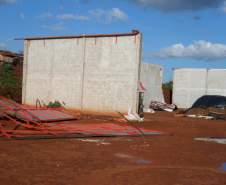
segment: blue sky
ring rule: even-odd
[[[23,49],[23,41],[14,41],[14,38],[29,36],[52,35],[69,35],[78,34],[101,33],[129,32],[133,29],[139,29],[143,34],[143,61],[162,65],[164,68],[164,81],[172,80],[172,68],[190,67],[209,68],[226,68],[226,5],[225,0],[126,0],[47,0],[43,1],[39,0],[0,0],[0,20],[1,24],[0,33],[0,49],[6,49],[18,51]]]

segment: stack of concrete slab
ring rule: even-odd
[[[173,84],[173,103],[177,105],[180,108],[187,108],[191,107],[194,102],[200,97],[204,95],[221,95],[226,96],[226,69],[196,69],[183,68],[179,69],[175,69],[174,71]]]

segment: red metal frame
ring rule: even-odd
[[[41,122],[37,116],[35,120],[30,119],[30,113],[28,112],[29,108],[25,108],[21,105],[14,102],[3,97],[0,97],[0,112],[2,116],[9,120],[3,124],[0,121],[0,137],[8,138],[24,138],[36,136],[44,136],[42,135],[48,136],[55,137],[53,136],[59,137],[64,136],[64,137],[72,135],[77,135],[82,137],[101,136],[133,136],[150,135],[154,135],[161,133],[157,131],[147,130],[139,128],[139,129],[133,126],[125,125],[120,125],[111,123],[93,124],[81,124],[73,122],[60,122],[56,124],[52,124],[45,122]],[[17,119],[16,117],[11,114],[15,113],[20,110],[24,111],[22,120]],[[9,128],[9,126],[13,126],[13,128]]]

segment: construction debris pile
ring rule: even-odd
[[[19,104],[11,100],[9,100],[3,97],[0,97],[0,138],[11,138],[18,139],[41,138],[58,138],[81,137],[111,136],[134,136],[155,135],[161,133],[157,131],[148,130],[124,124],[120,125],[112,123],[90,124],[82,124],[77,122],[78,118],[67,113],[61,108],[36,108],[26,107]]]
[[[212,95],[206,95],[201,97],[192,105],[193,106],[185,111],[185,115],[188,117],[204,119],[210,119],[225,120],[226,118],[226,108],[225,110],[226,104],[226,97],[222,96]]]
[[[162,111],[173,112],[176,108],[177,107],[173,104],[168,104],[156,101],[151,101],[149,108],[153,110],[158,110]]]

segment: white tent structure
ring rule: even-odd
[[[159,65],[147,63],[142,63],[141,66],[140,80],[146,90],[144,92],[144,108],[147,109],[148,109],[151,101],[158,101],[163,103],[165,102],[164,99],[162,88],[163,76],[163,68]]]
[[[226,96],[226,69],[201,69],[185,68],[181,68],[179,69],[175,69],[174,71],[173,84],[173,103],[177,105],[179,109],[180,108],[187,108],[191,107],[194,102],[200,97],[204,95],[221,95]]]

